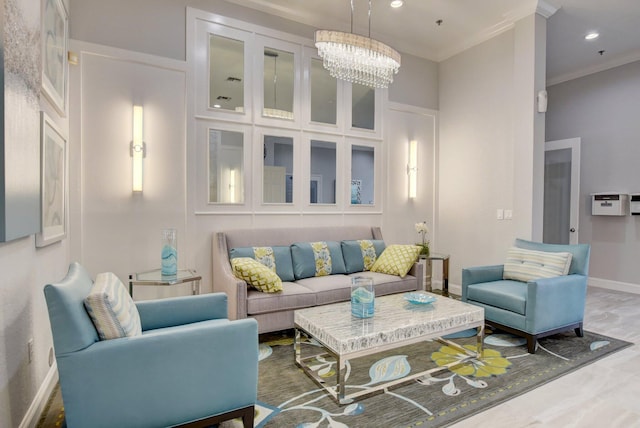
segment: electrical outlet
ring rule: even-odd
[[[505,220],[511,220],[513,216],[513,211],[511,209],[508,209],[504,210],[504,216]]]
[[[498,220],[503,220],[504,218],[504,210],[502,209],[497,209],[497,215],[496,213],[497,219]]]
[[[28,351],[28,363],[30,363],[33,361],[34,347],[34,342],[33,338],[30,338],[28,341],[27,345]]]

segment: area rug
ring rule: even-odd
[[[294,364],[292,341],[290,337],[273,338],[260,344],[260,370],[256,427],[296,427],[300,428],[323,427],[341,428],[350,427],[444,427],[524,393],[630,345],[630,343],[589,332],[579,339],[572,331],[541,339],[536,354],[527,354],[525,340],[511,335],[488,331],[486,336],[482,361],[475,360],[394,389],[344,406],[339,406]],[[399,378],[411,373],[460,359],[462,355],[455,349],[435,341],[417,344],[356,360],[352,363],[346,383],[348,392],[367,388],[379,382]],[[335,382],[335,361],[322,358],[314,362],[314,370],[330,382]],[[474,337],[454,339],[456,343],[475,351],[476,341]],[[319,347],[318,343],[308,340],[302,347]]]
[[[377,395],[340,407],[295,365],[291,334],[261,335],[259,373],[258,401],[255,427],[295,427],[299,428],[326,427],[336,428],[381,427],[431,428],[447,426],[526,392],[631,345],[627,342],[589,332],[581,339],[571,332],[540,339],[537,354],[527,354],[525,341],[517,337],[488,330],[485,338],[484,357],[481,362],[475,360]],[[416,344],[353,361],[347,383],[347,391],[367,388],[381,381],[397,378],[438,365],[443,365],[460,358],[458,351],[434,341]],[[59,387],[55,387],[37,427],[65,427],[64,412]],[[335,361],[328,359],[316,360],[314,369],[329,382],[335,382]],[[475,350],[475,338],[456,338],[454,342]],[[221,428],[241,427],[239,420],[222,424]],[[317,348],[319,343],[307,340],[302,346]]]

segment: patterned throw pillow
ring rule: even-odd
[[[404,278],[418,258],[421,250],[421,247],[413,245],[399,245],[389,245],[375,262],[370,270],[373,272],[383,273],[393,275],[397,275]]]
[[[271,246],[269,247],[240,247],[232,248],[229,252],[229,258],[232,259],[240,257],[248,257],[253,258],[273,269],[283,282],[295,280],[290,246]]]
[[[324,276],[332,274],[332,261],[330,252],[326,242],[312,242],[310,244],[314,254],[315,265],[316,269],[315,276]]]
[[[273,272],[277,272],[276,267],[276,261],[273,249],[272,247],[253,247],[254,255],[255,260],[266,266],[272,270]]]
[[[359,240],[358,242],[360,246],[363,259],[364,271],[369,271],[375,262],[377,258],[376,252],[375,248],[373,244],[370,240]]]
[[[566,252],[548,252],[524,249],[516,247],[512,247],[508,251],[503,273],[503,279],[509,279],[526,282],[531,280],[566,275],[570,268],[572,257],[572,253]]]
[[[98,274],[89,294],[84,300],[84,305],[96,329],[101,340],[129,337],[141,335],[141,324],[138,310],[124,285],[115,274],[110,272]]]
[[[283,290],[282,282],[276,273],[266,266],[252,258],[246,257],[239,257],[231,260],[233,272],[236,277],[245,281],[254,288],[260,291],[270,293],[278,292]]]

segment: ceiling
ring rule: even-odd
[[[538,10],[549,15],[547,30],[547,83],[552,84],[640,59],[640,0],[410,0],[406,0],[403,7],[394,9],[389,6],[390,0],[372,0],[371,37],[386,43],[401,52],[436,61],[441,61],[512,27],[514,22]],[[351,31],[351,13],[350,0],[226,0],[230,2],[318,28]],[[364,35],[369,35],[368,15],[369,0],[354,0],[353,32]],[[587,42],[583,37],[591,31],[600,32],[600,38]]]

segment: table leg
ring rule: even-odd
[[[443,260],[443,287],[442,292],[443,296],[449,296],[448,287],[449,265],[449,259],[448,257]]]
[[[482,325],[478,327],[477,336],[477,352],[478,358],[482,358],[483,354],[483,348],[484,330],[485,328],[484,323]]]
[[[133,275],[130,274],[129,277],[129,288],[130,296],[133,297]]]
[[[346,361],[342,358],[338,357],[337,366],[337,378],[336,391],[337,401],[341,404],[347,404],[352,400],[345,400],[346,391],[345,384],[345,380],[347,372],[346,367]]]
[[[194,280],[196,281],[192,281],[192,294],[195,295],[199,295],[201,290],[200,289],[200,280]]]

